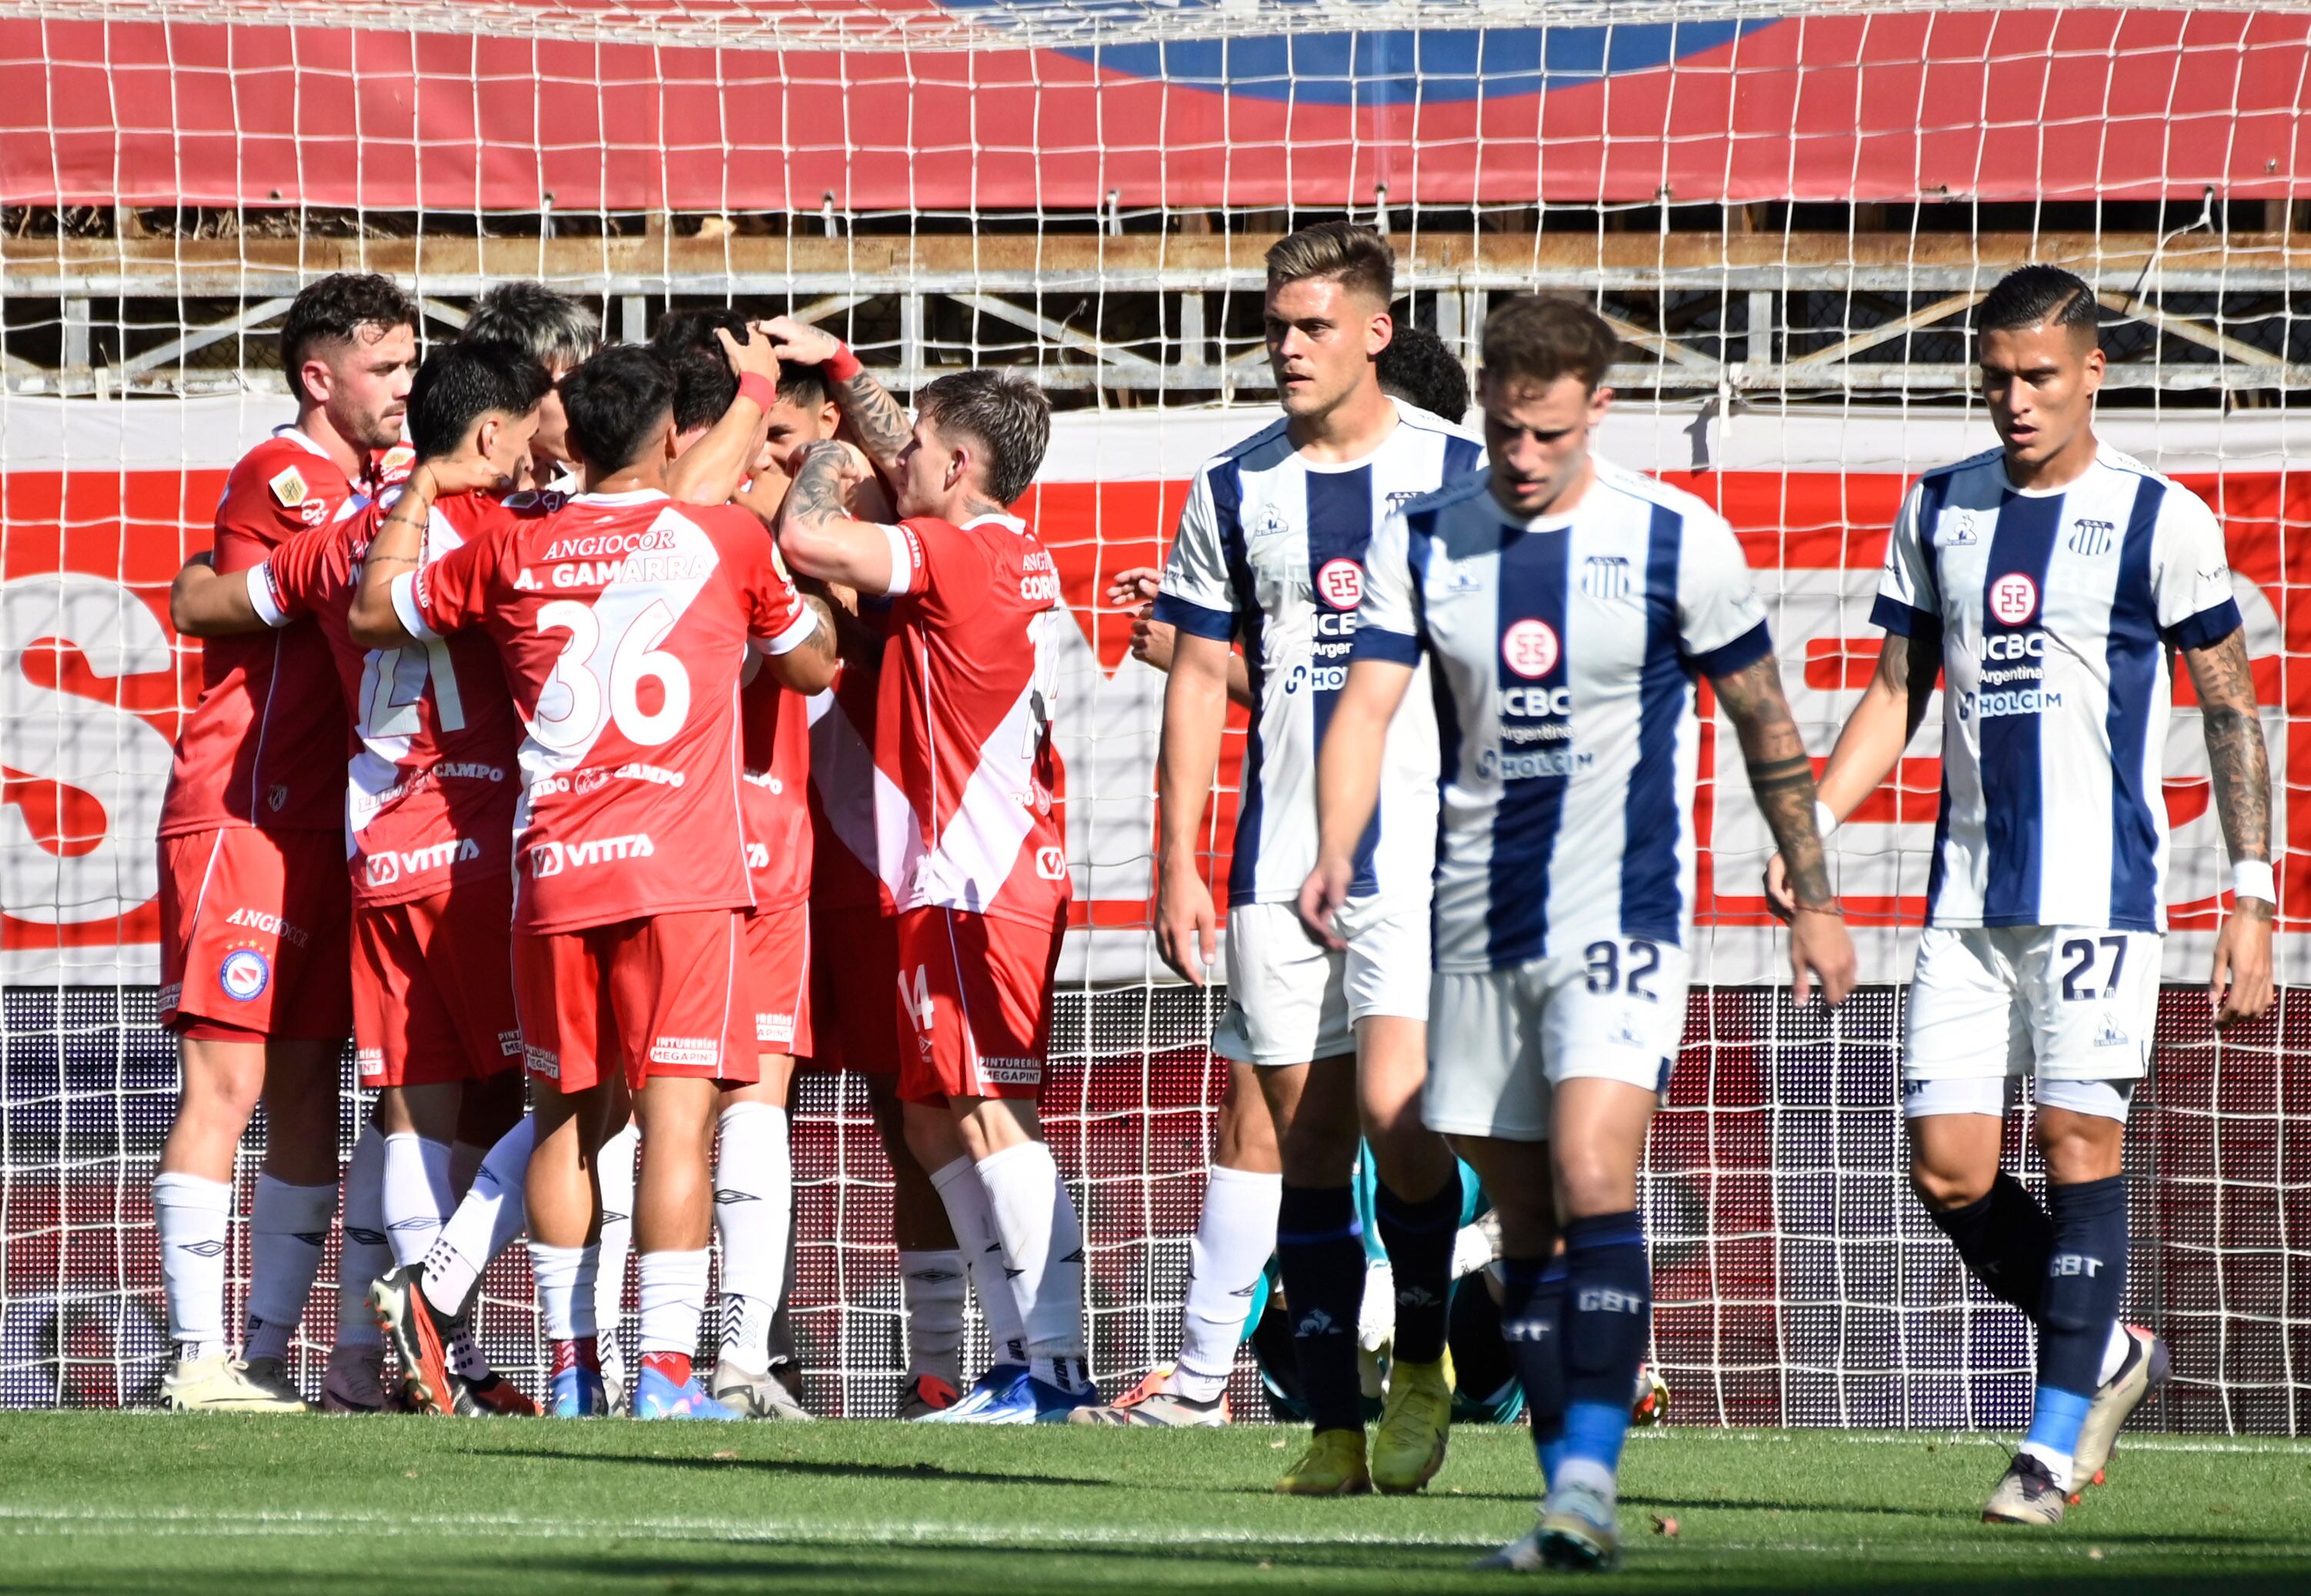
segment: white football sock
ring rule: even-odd
[[[1065,1390],[1076,1390],[1086,1349],[1081,1302],[1084,1252],[1075,1209],[1046,1144],[1029,1140],[979,1160],[976,1168],[988,1196],[1011,1291],[1026,1331],[1031,1366],[1037,1377]]]
[[[785,1285],[793,1199],[793,1179],[787,1111],[777,1104],[747,1102],[727,1107],[719,1117],[719,1144],[714,1174],[714,1224],[721,1249],[722,1357],[748,1373],[761,1374],[770,1368],[769,1339]]]
[[[967,1294],[966,1265],[963,1252],[958,1250],[901,1251],[899,1258],[909,1358],[909,1377],[930,1374],[960,1390],[961,1352]]]
[[[385,1139],[383,1203],[388,1235],[397,1266],[422,1261],[437,1238],[453,1205],[449,1175],[450,1145],[406,1132],[388,1135]]]
[[[2132,1342],[2124,1324],[2115,1321],[2106,1347],[2097,1378],[2097,1384],[2106,1383],[2115,1376],[2125,1359]]]
[[[595,1282],[595,1312],[603,1369],[607,1377],[623,1381],[625,1363],[620,1341],[628,1260],[631,1254],[638,1148],[640,1140],[638,1125],[631,1122],[604,1143],[597,1156],[601,1213],[598,1237],[599,1269]]]
[[[385,1147],[382,1134],[372,1122],[363,1126],[343,1175],[341,1253],[338,1273],[339,1307],[336,1345],[341,1347],[372,1347],[381,1344],[381,1336],[367,1300],[368,1286],[392,1267],[395,1260],[385,1231],[382,1199]]]
[[[1029,1362],[1025,1326],[1005,1279],[1002,1244],[995,1228],[988,1195],[972,1160],[964,1156],[929,1174],[961,1248],[989,1330],[993,1363],[1021,1365]]]
[[[311,1293],[336,1207],[337,1184],[295,1186],[261,1172],[257,1177],[251,1213],[251,1277],[247,1305],[249,1321],[242,1355],[247,1358],[285,1357]]]
[[[1191,1260],[1173,1387],[1178,1395],[1198,1401],[1210,1401],[1224,1393],[1235,1365],[1251,1297],[1275,1248],[1282,1180],[1280,1173],[1263,1173],[1213,1165],[1191,1249]]]
[[[195,1359],[222,1356],[229,1349],[224,1330],[224,1302],[232,1190],[230,1184],[184,1173],[161,1173],[153,1181],[152,1198],[159,1238],[169,1332],[180,1357]]]
[[[443,1313],[454,1314],[467,1305],[490,1262],[526,1228],[525,1175],[534,1146],[535,1120],[526,1115],[493,1146],[476,1170],[471,1185],[424,1260],[424,1294],[429,1303]]]
[[[695,1358],[699,1344],[699,1332],[707,1299],[710,1273],[711,1251],[703,1248],[689,1252],[652,1252],[639,1254],[638,1356],[667,1352]]]
[[[529,1245],[533,1275],[544,1332],[549,1340],[568,1341],[597,1336],[595,1278],[598,1261],[597,1247],[554,1247],[533,1241]]]

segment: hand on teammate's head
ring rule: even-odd
[[[790,317],[777,317],[757,325],[768,337],[777,358],[807,365],[820,365],[832,359],[841,345],[840,340],[820,328]]]
[[[748,323],[750,336],[742,343],[725,327],[716,327],[714,334],[734,373],[741,379],[749,375],[760,375],[775,385],[780,376],[780,364],[777,353],[763,322]]]

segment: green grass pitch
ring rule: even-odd
[[[1092,1592],[1475,1592],[1567,1577],[1467,1574],[1471,1557],[1530,1527],[1533,1464],[1522,1430],[1458,1429],[1444,1472],[1420,1498],[1299,1501],[1269,1492],[1299,1432],[1259,1426],[1193,1433],[842,1424],[796,1426],[165,1417],[91,1413],[0,1416],[0,1590],[342,1591],[907,1592],[920,1596]],[[2311,1443],[2130,1437],[2114,1461],[2111,1481],[2052,1533],[1984,1527],[1975,1518],[2011,1443],[1990,1436],[1672,1430],[1634,1436],[1623,1472],[1626,1565],[1609,1583],[1626,1590],[1893,1591],[2311,1590]]]

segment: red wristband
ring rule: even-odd
[[[761,409],[767,413],[775,404],[777,391],[775,384],[760,373],[749,372],[740,379],[737,388],[737,397],[754,403]]]
[[[858,375],[862,369],[862,363],[846,344],[838,343],[835,351],[824,362],[824,370],[829,378],[837,382],[846,382]]]

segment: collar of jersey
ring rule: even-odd
[[[1027,528],[1025,519],[1002,513],[990,513],[973,519],[961,525],[965,529],[990,523],[1001,525],[1016,534],[1024,534]]]
[[[658,501],[670,501],[670,495],[659,489],[639,488],[617,493],[584,493],[578,496],[576,501],[588,504],[611,506],[623,506]]]
[[[2084,481],[2087,473],[2056,488],[2026,488],[2017,485],[2013,481],[2001,449],[1998,460],[2001,483],[2004,490],[2019,497],[2034,498],[2055,498],[2066,493]],[[2096,455],[2089,467],[2089,473],[2096,467],[2106,464],[2110,448],[2097,437]]]
[[[1291,453],[1304,470],[1316,474],[1340,474],[1362,468],[1371,464],[1393,439],[1394,432],[1406,423],[1404,418],[1405,404],[1390,395],[1391,405],[1395,407],[1397,421],[1382,440],[1365,454],[1351,459],[1340,461],[1320,461],[1307,458],[1295,445]],[[1285,440],[1289,440],[1288,425]]]
[[[286,438],[314,455],[326,458],[329,458],[327,451],[293,423],[274,428],[272,435],[276,438]]]

